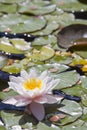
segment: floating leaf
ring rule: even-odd
[[[0,126],[0,130],[5,130],[7,129],[3,126]]]
[[[67,49],[68,48],[72,46],[73,44],[74,46],[75,41],[79,39],[86,38],[87,37],[86,33],[87,35],[87,25],[81,24],[72,24],[74,25],[67,26],[61,30],[58,34],[58,45],[62,47]]]
[[[71,72],[60,73],[55,76],[56,78],[60,79],[60,81],[57,87],[56,88],[56,89],[60,89],[70,87],[73,85],[75,85],[78,81],[80,77],[79,76],[76,72],[77,71],[69,71]]]
[[[21,33],[29,32],[27,33],[32,32],[39,30],[40,30],[45,26],[46,22],[44,18],[42,17],[37,17],[39,18],[35,17],[37,18],[34,17],[28,20],[24,21],[24,23],[20,23],[16,25],[16,24],[13,26],[9,26],[10,29],[11,27],[12,32],[14,33],[17,32],[15,33],[20,33],[23,32]]]
[[[83,93],[81,96],[83,105],[87,107],[87,93]]]
[[[6,98],[11,97],[17,95],[17,93],[15,91],[11,90],[7,91],[9,92],[5,92],[1,91],[0,94],[0,99],[3,100],[8,99]],[[7,86],[8,88],[8,85]]]
[[[54,50],[52,48],[44,46],[45,47],[43,47],[39,50],[33,50],[32,55],[31,56],[32,60],[36,60],[43,61],[47,60],[53,57],[54,55]]]
[[[21,6],[18,12],[20,13],[29,14],[40,15],[47,14],[52,12],[56,9],[56,5],[53,5],[41,6],[30,4],[25,5],[27,6]]]
[[[4,56],[1,56],[0,54],[0,69],[4,67],[7,63],[8,62],[8,58]]]
[[[79,1],[75,0],[69,0],[71,1],[64,0],[60,1],[62,0],[55,1],[57,0],[52,0],[54,4],[55,3],[56,3],[58,7],[64,10],[65,11],[74,12],[79,11],[79,12],[83,10],[83,12],[87,9],[86,6],[87,8],[87,4],[86,0],[77,0]]]
[[[62,119],[60,124],[65,125],[66,124],[70,124],[68,123],[73,122],[77,119],[82,115],[82,110],[81,106],[77,103],[73,101],[65,100],[62,102],[63,106],[57,109],[67,114],[67,116],[63,119]]]
[[[1,43],[0,44],[0,50],[6,52],[4,53],[9,53],[22,54],[25,52],[16,48],[10,44],[9,45],[7,44],[8,45]]]
[[[14,46],[16,48],[20,50],[26,51],[24,50],[30,50],[31,48],[31,46],[29,42],[27,42],[23,39],[19,39],[15,38],[17,39],[10,39],[10,41]]]
[[[3,16],[5,17],[0,18],[0,24],[1,26],[0,31],[4,31],[8,28],[10,28],[11,32],[14,33],[19,33],[32,32],[37,30],[41,30],[45,25],[46,24],[46,20],[42,17],[31,17],[23,15],[15,14],[14,16],[11,14],[7,15]],[[4,23],[4,27],[3,25]]]
[[[85,126],[84,121],[80,120],[78,120],[74,122],[64,126],[62,129],[63,130],[74,130],[72,129],[77,130],[86,130],[86,124]]]
[[[85,91],[86,94],[87,92],[87,83],[86,85],[87,81],[87,77],[85,76],[81,76],[81,79],[83,91]]]
[[[37,125],[37,129],[35,130],[42,130],[46,129],[47,130],[54,130],[55,129],[56,130],[56,128],[53,127],[53,128],[46,125],[42,123],[40,123]],[[57,127],[57,130],[61,130],[59,129],[61,128]]]
[[[24,126],[26,127],[26,125],[29,129],[29,124],[31,121],[34,125],[35,124],[37,123],[36,119],[29,115],[21,111],[12,111],[9,110],[5,111],[1,111],[1,118],[3,119],[5,126],[5,127],[10,128],[13,126],[17,125]]]
[[[37,65],[36,67],[38,71],[43,71],[47,70],[52,73],[55,73],[57,76],[57,74],[62,72],[65,71],[67,71],[65,70],[69,68],[65,65],[63,65],[56,63],[49,63],[47,64],[41,65]],[[56,72],[52,72],[53,68],[55,71]]]
[[[10,73],[14,73],[15,74],[20,73],[22,69],[26,69],[27,67],[27,65],[29,61],[28,59],[23,59],[23,60],[12,63],[14,64],[8,65],[3,67],[2,70],[3,71]],[[3,77],[2,78],[3,80]]]
[[[19,3],[26,1],[24,0],[1,0],[0,2],[8,4]]]
[[[32,45],[36,46],[39,45],[37,46],[47,45],[51,44],[52,45],[56,43],[57,42],[57,38],[53,35],[48,35],[50,36],[40,37],[35,39],[32,43]]]

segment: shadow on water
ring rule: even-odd
[[[78,0],[79,2],[83,4],[87,4],[87,0]]]

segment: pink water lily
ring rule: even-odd
[[[10,76],[10,81],[8,82],[9,86],[9,88],[10,88],[17,92],[18,94],[18,95],[11,97],[3,101],[4,103],[11,104],[17,106],[29,106],[29,108],[31,112],[39,121],[43,120],[43,119],[45,115],[45,111],[44,106],[43,104],[48,103],[46,104],[51,104],[56,103],[62,99],[61,97],[57,98],[53,95],[52,94],[52,89],[59,83],[59,79],[55,79],[51,77],[48,75],[48,71],[43,71],[39,76],[37,73],[35,69],[31,69],[29,73],[28,74],[25,70],[21,71],[21,72],[20,76],[16,77],[14,76]]]

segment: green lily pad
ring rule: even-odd
[[[4,15],[4,16],[0,18],[0,24],[1,26],[0,31],[4,31],[8,28],[10,28],[11,32],[14,33],[19,33],[32,32],[37,30],[41,30],[45,25],[46,24],[46,20],[42,17],[31,17],[23,15],[15,14],[14,15],[10,14],[8,15]],[[4,27],[3,25],[4,23]]]
[[[20,71],[27,68],[27,65],[29,61],[28,59],[23,59],[23,60],[12,63],[14,64],[8,65],[3,67],[2,70],[9,73],[20,73]]]
[[[14,26],[10,25],[9,27],[12,31],[13,33],[17,32],[15,33],[21,33],[22,32],[23,33],[28,32],[26,33],[33,32],[39,30],[40,30],[45,26],[46,22],[46,20],[42,17],[33,17],[30,19],[23,22],[25,23],[20,23],[16,25],[16,23]]]
[[[87,93],[87,83],[86,85],[87,81],[87,77],[85,76],[81,76],[82,87],[84,92]]]
[[[77,130],[86,130],[86,123],[85,125],[84,121],[80,120],[78,120],[73,123],[66,125],[61,129],[64,130],[74,130],[72,129]]]
[[[15,15],[10,14],[6,14],[1,17],[0,18],[0,31],[6,31],[7,28],[11,28],[10,27],[11,24],[12,26],[19,23],[23,23],[25,21],[23,20],[29,19],[29,17],[20,15],[21,14],[13,14]],[[11,29],[11,31],[12,31],[12,30]]]
[[[87,4],[86,6],[87,2],[86,0],[84,0],[80,1],[82,0],[72,0],[66,1],[68,0],[64,0],[60,1],[62,0],[55,1],[57,0],[52,0],[53,2],[54,3],[60,8],[64,10],[65,11],[79,11],[83,9],[83,10],[87,10]],[[85,5],[84,3],[85,1]]]
[[[0,130],[5,130],[7,129],[3,126],[0,126]]]
[[[13,112],[11,111],[6,111],[8,112],[1,111],[1,116],[5,124],[9,127],[10,126],[19,125],[19,121],[22,117],[23,116],[23,112],[16,111],[16,114],[14,110]],[[17,114],[17,116],[14,115]]]
[[[31,48],[31,46],[29,42],[27,42],[23,39],[19,39],[15,38],[17,39],[13,38],[15,39],[10,39],[11,45],[12,43],[14,47],[20,50],[24,51],[28,50],[28,52]]]
[[[5,92],[1,91],[0,94],[0,100],[4,100],[8,98],[9,97],[11,97],[17,95],[17,93],[15,91],[11,90],[7,92]],[[8,86],[9,85],[5,86],[8,87]]]
[[[15,4],[11,4],[13,5],[9,4],[8,5],[6,4],[0,4],[0,12],[5,13],[16,13],[17,9],[17,5]]]
[[[83,50],[79,51],[74,51],[74,53],[75,53],[81,56],[81,57],[86,59],[87,57],[87,51],[81,51]],[[84,48],[83,47],[83,49],[84,49]]]
[[[14,25],[19,23],[23,23],[25,21],[23,20],[28,20],[30,17],[24,15],[16,14],[12,15],[14,14],[6,14],[4,15],[2,16],[4,17],[0,17],[0,25],[3,26],[1,25],[7,26]]]
[[[43,61],[47,60],[53,57],[54,55],[54,50],[52,48],[45,46],[44,46],[39,50],[33,50],[32,55],[31,53],[31,58],[32,60]]]
[[[47,70],[52,73],[49,74],[53,73],[57,75],[59,73],[65,71],[68,67],[65,65],[60,64],[56,63],[51,63],[49,64],[50,63],[42,65],[37,65],[36,68],[37,70],[42,72],[43,71]]]
[[[4,67],[7,63],[8,62],[8,58],[4,56],[0,55],[0,69]]]
[[[87,93],[83,93],[81,96],[83,105],[87,107]]]
[[[56,44],[57,40],[57,38],[53,35],[48,35],[50,36],[40,37],[35,39],[32,43],[33,46],[38,46],[49,45],[50,44],[51,45]]]
[[[59,28],[59,24],[55,22],[50,21],[52,22],[49,21],[45,28],[44,28],[40,31],[38,31],[31,34],[35,35],[39,35],[42,36],[51,34],[51,33]]]
[[[79,84],[77,84],[73,86],[68,88],[62,89],[63,91],[64,92],[70,95],[78,96],[81,97],[82,92],[83,94],[84,89],[83,89],[81,84],[77,85]]]
[[[73,101],[65,100],[62,102],[63,106],[57,109],[67,114],[67,116],[63,119],[61,119],[61,121],[60,125],[70,124],[68,123],[73,122],[80,117],[81,117],[82,113],[82,109],[81,106],[77,103]]]
[[[35,118],[33,117],[32,116],[20,111],[16,111],[12,110],[13,111],[8,110],[6,111],[1,111],[1,118],[2,118],[6,128],[10,129],[11,128],[13,127],[11,126],[19,125],[24,127],[24,125],[26,129],[26,124],[29,124],[31,121],[33,124],[37,124],[35,123],[37,122]],[[27,125],[28,127],[29,129],[29,125]]]
[[[26,0],[1,0],[0,2],[3,3],[9,4],[18,3],[24,2]]]
[[[60,73],[55,76],[56,78],[60,79],[60,81],[57,87],[55,88],[57,89],[61,89],[73,86],[74,85],[78,82],[80,77],[76,72],[77,71],[69,71],[71,72]]]
[[[31,34],[37,35],[41,35],[41,36],[50,34],[54,32],[56,30],[60,31],[58,30],[60,30],[60,26],[59,26],[60,24],[62,28],[63,27],[72,23],[75,19],[74,20],[74,15],[73,14],[63,13],[62,14],[57,16],[58,15],[46,15],[44,16],[46,19],[48,23],[47,26],[40,31],[38,31]]]
[[[55,127],[48,126],[42,123],[39,123],[37,126],[36,130],[45,130],[43,129],[50,130],[57,130],[55,129],[60,130],[60,128],[59,127],[53,128]]]
[[[72,62],[72,58],[70,53],[64,52],[61,53],[60,51],[56,51],[55,56],[49,61],[53,63],[53,62],[61,64],[64,63],[64,64],[68,64]],[[57,49],[53,46],[53,47],[55,50]]]
[[[10,41],[9,40],[5,38],[1,38],[0,41],[0,50],[5,52],[8,53],[22,54],[25,52],[16,48],[11,44],[10,45]]]
[[[87,122],[87,107],[84,106],[83,111],[82,121]]]
[[[56,9],[56,5],[50,5],[46,6],[48,5],[44,6],[40,6],[32,4],[28,4],[25,6],[20,7],[19,11],[17,12],[27,14],[40,15],[47,14],[52,12]]]

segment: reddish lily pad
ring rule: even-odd
[[[84,38],[87,38],[87,25],[81,24],[73,24],[68,26],[67,26],[61,30],[58,34],[58,45],[63,48],[67,48],[66,49],[70,47],[75,44],[76,40]],[[78,45],[80,46],[85,44],[86,46],[87,44],[87,42],[80,42],[79,40]]]

